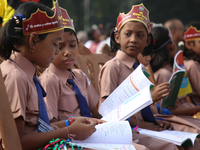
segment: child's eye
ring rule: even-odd
[[[130,33],[125,33],[125,35],[130,36]]]
[[[70,45],[70,47],[75,47],[77,45]]]
[[[145,35],[141,34],[138,34],[139,37],[143,37]]]
[[[61,47],[63,46],[59,47],[59,50],[62,50],[63,47]]]
[[[55,45],[57,48],[58,45],[54,43],[54,47]]]

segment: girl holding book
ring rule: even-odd
[[[115,29],[111,35],[111,47],[116,49],[112,51],[117,51],[116,56],[111,60],[107,62],[102,68],[99,75],[99,86],[101,99],[100,104],[123,82],[126,77],[132,73],[137,66],[138,62],[137,57],[140,52],[147,56],[151,53],[147,51],[142,50],[151,43],[151,38],[150,33],[152,28],[152,24],[150,23],[149,18],[148,10],[142,4],[133,6],[131,10],[128,14],[120,13],[117,19],[117,24]],[[154,130],[162,130],[167,128],[172,129],[172,126],[167,122],[163,122],[159,120],[154,122],[144,121],[140,112],[130,118],[130,124],[133,126],[139,125],[139,127]],[[133,134],[133,138],[139,139],[139,143],[144,145],[150,149],[177,149],[177,147],[171,143],[152,138],[152,137],[140,135],[138,134]],[[149,144],[155,142],[160,143],[156,145]],[[148,140],[144,139],[148,138]]]
[[[173,70],[171,63],[170,65],[170,60],[171,58],[169,48],[171,43],[172,44],[174,39],[170,38],[169,30],[163,27],[155,27],[154,29],[153,27],[152,33],[155,41],[153,53],[152,51],[151,55],[152,59],[150,62],[152,69],[154,73],[154,77],[157,84],[158,85],[163,83],[164,82],[168,82],[172,74],[172,70]],[[200,106],[196,106],[192,103],[187,101],[187,95],[177,99],[176,106],[174,109],[170,109],[169,114],[180,115],[193,115],[200,111]],[[168,112],[163,112],[163,114],[166,113]]]
[[[92,120],[86,117],[79,117],[71,118],[71,122],[68,120],[50,124],[43,98],[46,94],[45,92],[39,83],[35,75],[36,71],[36,65],[47,68],[54,58],[59,52],[59,43],[62,37],[63,31],[62,21],[60,17],[59,7],[57,1],[55,4],[55,12],[46,6],[39,3],[31,2],[26,2],[19,6],[15,13],[15,15],[7,22],[3,28],[0,40],[0,55],[6,60],[1,64],[1,68],[8,96],[11,108],[20,138],[22,149],[38,149],[46,145],[52,139],[60,138],[69,139],[68,134],[75,134],[75,139],[84,140],[96,131],[95,126],[99,120]]]

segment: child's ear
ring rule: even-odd
[[[118,32],[116,32],[115,34],[114,32],[114,37],[116,42],[119,44],[120,44],[120,37]]]
[[[38,34],[36,32],[32,32],[29,37],[28,43],[29,45],[29,50],[32,52],[34,52],[35,48],[35,44],[36,44],[38,40],[39,42]]]
[[[186,44],[185,45],[187,49],[193,49],[194,45],[194,42],[188,41],[184,43]]]

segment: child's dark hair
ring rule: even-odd
[[[179,47],[179,49],[183,50],[183,55],[185,60],[194,60],[200,63],[200,56],[196,55],[196,53],[189,49],[185,46],[185,42],[183,41],[181,41]],[[200,22],[194,21],[193,21],[189,23],[185,26],[184,32],[191,26],[195,27],[197,30],[200,30]],[[193,41],[186,41],[194,44],[196,43]]]
[[[150,53],[151,59],[150,64],[153,71],[154,72],[155,72],[165,65],[169,63],[170,63],[170,57],[171,59],[170,54],[170,52],[164,47],[156,51],[152,51],[151,55]]]
[[[68,28],[64,28],[64,32],[70,32],[70,34],[74,34],[76,38],[77,42],[77,45],[79,43],[76,32],[73,30]]]
[[[150,44],[144,48],[144,49],[141,53],[144,55],[142,56],[147,56],[151,54],[153,50],[154,44],[154,40],[152,34],[150,33],[149,35],[151,38]]]
[[[115,35],[115,28],[111,33],[110,38],[110,42],[111,52],[115,52],[120,49],[120,44],[118,44],[115,40],[114,33]],[[149,37],[150,36],[151,37],[151,41],[149,45],[145,47],[143,51],[142,52],[143,56],[147,56],[150,55],[151,51],[153,50],[153,46],[154,42],[153,41],[153,37],[151,33],[147,36]],[[120,31],[119,32],[120,34]]]
[[[27,43],[27,41],[25,41],[25,37],[23,34],[22,19],[19,14],[23,15],[23,18],[29,19],[32,13],[36,12],[38,8],[42,11],[45,11],[49,17],[54,15],[54,11],[50,8],[42,4],[34,2],[27,2],[20,5],[15,12],[14,16],[5,24],[2,30],[0,41],[0,55],[5,59],[9,59],[13,49],[13,51],[15,51],[19,52],[19,51],[16,47],[16,45],[26,45]],[[48,34],[39,34],[38,36],[40,40],[44,40],[47,35]],[[19,23],[16,21],[19,20]],[[17,17],[14,17],[15,16]]]
[[[110,38],[110,42],[111,52],[116,52],[119,48],[120,50],[120,44],[118,44],[115,40],[114,33],[115,35],[115,28],[111,33]]]
[[[155,72],[161,68],[165,65],[169,63],[169,64],[174,63],[170,61],[174,58],[171,58],[169,50],[166,47],[167,44],[171,42],[172,42],[170,37],[169,34],[169,30],[163,27],[159,26],[158,27],[154,27],[151,32],[154,39],[154,47],[152,52],[150,56],[151,56],[151,59],[150,64],[152,68],[153,72]]]

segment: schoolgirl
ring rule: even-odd
[[[100,95],[101,99],[100,103],[104,101],[124,80],[127,76],[131,74],[137,66],[138,62],[137,57],[139,53],[147,56],[151,53],[147,51],[143,51],[144,48],[150,44],[151,40],[150,31],[151,33],[152,25],[149,20],[149,13],[142,3],[139,5],[134,5],[129,13],[125,14],[124,13],[120,13],[117,19],[117,24],[115,29],[111,35],[111,47],[114,51],[118,50],[116,56],[112,59],[107,62],[102,68],[99,75],[99,83]],[[134,126],[139,124],[139,127],[148,129],[157,130],[162,130],[163,128],[167,128],[171,129],[170,123],[166,122],[160,122],[155,123],[144,121],[140,112],[130,118],[130,124]],[[162,145],[166,145],[165,149],[178,149],[175,145],[164,141],[156,140],[160,144],[154,145],[148,144],[155,139],[148,136],[143,138],[143,135],[133,134],[133,138],[139,138],[139,143],[144,145],[150,149],[163,149]],[[143,140],[148,137],[148,141]]]
[[[1,65],[2,72],[13,116],[18,130],[20,140],[21,140],[22,149],[38,149],[46,145],[52,138],[62,138],[69,139],[68,134],[75,134],[75,139],[83,140],[90,136],[95,130],[95,126],[97,122],[92,121],[87,118],[73,118],[74,122],[71,125],[65,123],[65,121],[60,122],[50,125],[43,99],[44,92],[35,75],[36,71],[36,64],[44,68],[48,67],[55,57],[59,52],[59,43],[62,37],[63,31],[62,21],[60,17],[59,7],[57,1],[55,4],[55,12],[48,7],[38,3],[32,2],[26,2],[19,6],[14,15],[5,25],[2,32],[0,40],[0,54],[5,60]],[[66,125],[69,125],[67,128]]]

